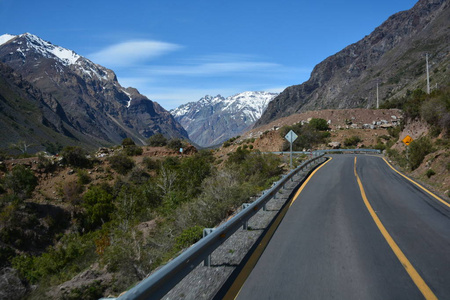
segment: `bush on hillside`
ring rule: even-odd
[[[362,139],[358,136],[351,136],[353,137],[346,138],[344,141],[344,145],[347,146],[357,146],[358,144],[358,143],[362,142]]]
[[[413,170],[419,167],[426,155],[432,152],[433,152],[433,147],[431,142],[429,138],[423,137],[420,138],[415,140],[410,143],[409,148],[409,160],[411,167],[412,171]]]
[[[23,200],[30,197],[35,188],[38,183],[38,181],[34,174],[34,172],[28,168],[22,165],[17,165],[8,173],[4,176],[3,184],[5,188],[11,190],[12,193],[18,197]]]
[[[321,131],[325,131],[329,130],[328,124],[326,120],[325,119],[317,118],[312,118],[308,124],[314,129]]]
[[[61,151],[61,155],[63,159],[63,163],[67,164],[74,167],[84,168],[88,168],[92,166],[92,161],[88,158],[87,157],[88,153],[83,149],[81,147],[75,146],[70,146],[66,147]]]
[[[173,139],[168,142],[167,147],[173,150],[178,151],[181,149],[179,148],[183,148],[183,144],[181,140],[179,139]]]
[[[159,133],[156,133],[147,140],[149,146],[156,147],[161,147],[166,146],[168,141],[167,138],[165,138],[163,134]]]
[[[111,166],[111,168],[118,172],[119,174],[124,175],[128,173],[134,166],[135,164],[133,160],[127,156],[122,154],[116,154],[116,155],[109,157],[108,160]]]
[[[91,230],[97,228],[110,220],[111,215],[114,210],[113,197],[108,191],[99,186],[92,186],[84,195],[82,205],[86,211],[85,216],[85,220],[84,224],[86,229]]]

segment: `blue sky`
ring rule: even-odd
[[[0,0],[0,35],[6,33],[18,35],[28,31],[52,43],[69,49],[115,71],[121,84],[126,87],[131,86],[169,110],[187,102],[198,100],[206,94],[228,96],[247,91],[281,91],[288,86],[307,81],[314,66],[329,56],[369,34],[392,14],[414,7],[415,0],[340,1],[332,0],[316,1],[288,0],[220,0],[149,0],[143,1],[89,0],[65,1]]]

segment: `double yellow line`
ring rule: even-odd
[[[363,200],[369,212],[381,233],[411,278],[426,299],[437,299],[437,298],[419,274],[404,254],[383,225],[369,202],[366,195],[361,181],[357,173],[356,168],[357,157],[355,157],[354,162],[354,173],[358,183]]]
[[[290,207],[296,200],[314,174],[327,163],[332,159],[331,159],[312,172],[304,182],[290,202],[281,211],[243,268],[226,294],[223,299],[236,299],[245,281],[248,277],[262,254],[278,226]],[[357,157],[354,158],[354,173],[365,205],[378,228],[390,247],[422,294],[428,300],[437,299],[437,298],[404,254],[383,225],[368,200],[361,181],[356,170]],[[439,201],[448,206],[450,205],[417,183],[413,181],[396,170],[385,160],[385,161],[392,169],[405,178],[417,185]]]

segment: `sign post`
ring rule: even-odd
[[[401,141],[406,145],[406,156],[408,163],[409,166],[409,147],[410,143],[414,140],[408,135]]]
[[[289,141],[290,145],[290,169],[294,168],[293,167],[292,158],[292,146],[293,142],[297,139],[298,136],[291,130],[286,134],[285,138]]]

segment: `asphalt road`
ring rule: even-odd
[[[236,299],[432,299],[450,299],[450,207],[442,203],[394,171],[380,157],[359,155],[355,163],[355,155],[337,155],[315,173],[294,200],[281,223],[239,293]],[[363,188],[362,192],[357,180],[357,175]]]

